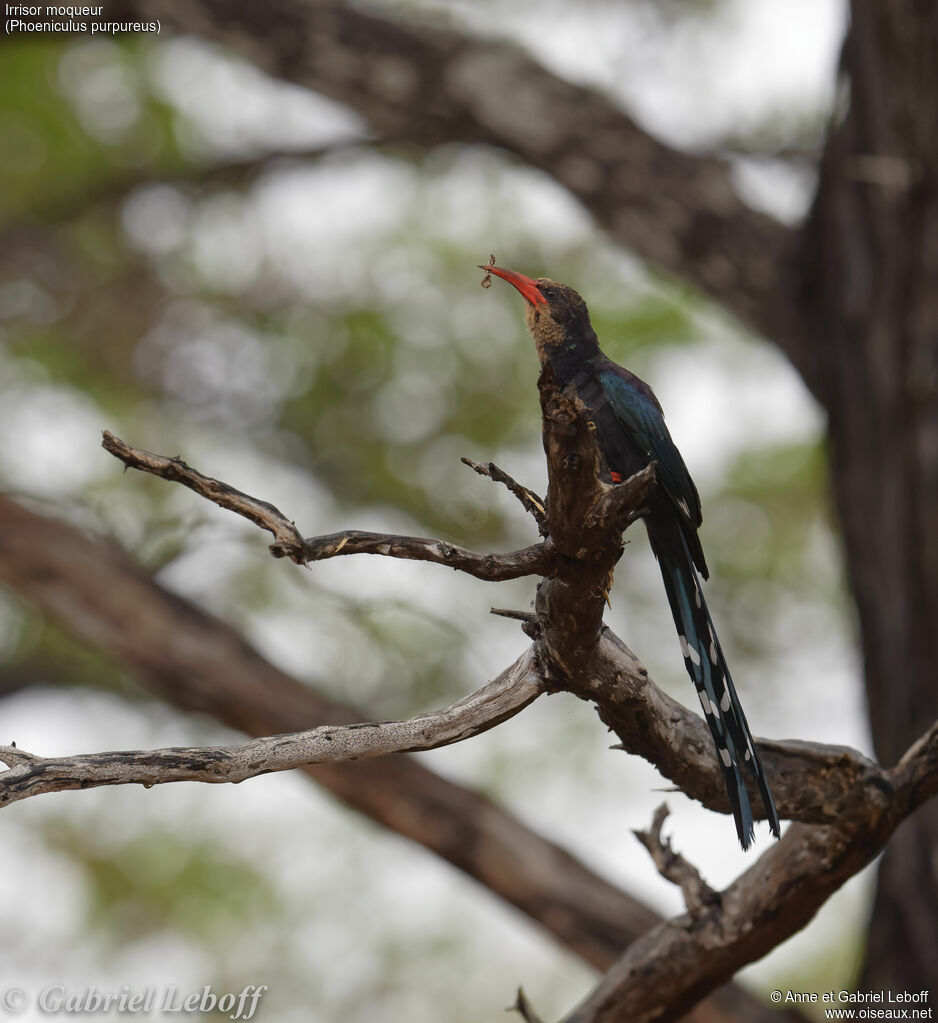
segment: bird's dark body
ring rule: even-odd
[[[596,439],[609,470],[625,478],[644,468],[648,463],[647,457],[629,438],[607,400],[600,378],[601,373],[619,373],[628,387],[645,389],[651,394],[650,388],[637,377],[600,355],[572,373],[564,372],[562,367],[557,365],[555,360],[550,360],[559,383],[563,387],[573,382],[580,399],[589,411],[591,419],[596,429]]]
[[[571,373],[572,367],[549,360],[562,387],[572,382],[594,425],[596,440],[610,473],[624,480],[647,466],[653,453],[646,444],[641,444],[632,430],[624,427],[623,419],[610,399],[610,386],[617,386],[630,402],[641,405],[652,415],[659,415],[663,425],[663,415],[656,397],[646,382],[600,353]],[[671,495],[656,491],[652,496],[649,514],[645,519],[646,527],[654,528],[654,524],[671,520],[687,542],[694,564],[705,579],[710,577],[697,532],[702,520],[699,496],[678,450],[665,430],[658,442],[665,448],[654,457],[668,457],[681,479],[684,493],[677,499],[685,501],[689,514],[679,515]]]
[[[779,835],[779,819],[702,592],[700,578],[709,574],[697,532],[702,520],[699,496],[685,464],[666,427],[661,407],[649,385],[602,354],[583,299],[573,289],[545,278],[534,280],[501,267],[484,267],[514,285],[527,301],[527,324],[533,336],[542,366],[549,363],[561,386],[573,385],[595,428],[595,437],[613,481],[625,479],[655,461],[657,484],[644,519],[652,548],[658,561],[688,673],[695,685],[714,741],[741,844],[746,849],[753,838],[753,814],[740,766],[745,763],[755,780],[773,833]]]

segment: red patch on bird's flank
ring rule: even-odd
[[[623,482],[623,476],[616,472],[610,470],[610,475],[613,483],[619,484]]]

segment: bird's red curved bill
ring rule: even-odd
[[[523,297],[532,305],[547,304],[547,300],[540,291],[536,281],[512,270],[496,266],[486,266],[481,268],[505,280],[516,288]]]

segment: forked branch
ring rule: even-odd
[[[450,567],[486,581],[503,581],[530,575],[551,576],[554,569],[554,556],[550,543],[539,543],[513,552],[481,554],[435,539],[352,530],[304,539],[295,525],[273,504],[248,495],[228,484],[200,473],[179,458],[159,455],[131,446],[109,432],[104,430],[102,446],[127,466],[185,486],[219,506],[238,514],[271,533],[275,537],[270,549],[274,557],[287,557],[299,564],[358,553],[376,554],[399,559],[424,561]],[[503,482],[511,479],[491,464],[492,478]]]

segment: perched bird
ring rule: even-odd
[[[644,520],[652,549],[658,561],[688,673],[694,683],[713,738],[742,848],[748,848],[753,838],[754,818],[740,766],[744,762],[756,780],[773,835],[780,835],[779,818],[701,589],[700,574],[705,580],[709,574],[698,533],[702,518],[699,496],[682,457],[669,434],[659,402],[650,387],[630,371],[609,360],[600,349],[585,302],[574,289],[546,278],[532,279],[514,271],[491,265],[480,268],[511,283],[526,300],[526,323],[532,335],[542,367],[550,364],[561,387],[573,384],[594,425],[594,433],[613,482],[620,482],[655,461],[657,482]]]

